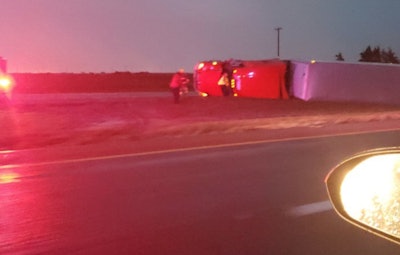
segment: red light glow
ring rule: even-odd
[[[5,91],[7,92],[11,90],[12,88],[13,83],[12,82],[11,78],[6,76],[2,76],[1,78],[0,76],[0,89]]]

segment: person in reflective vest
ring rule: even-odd
[[[173,76],[170,83],[170,89],[173,95],[173,99],[175,104],[178,104],[180,100],[180,91],[182,87],[186,85],[189,81],[185,74],[184,69],[179,69]]]
[[[229,96],[230,94],[230,82],[228,73],[224,72],[218,81],[218,85],[221,89],[222,94],[225,96]]]

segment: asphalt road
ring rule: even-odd
[[[342,159],[358,151],[377,147],[399,145],[400,131],[391,131],[371,134],[353,135],[268,142],[264,143],[163,152],[154,154],[128,155],[117,157],[5,167],[0,168],[0,254],[223,254],[386,254],[399,254],[400,247],[370,234],[347,223],[334,213],[329,205],[323,181],[328,171]]]

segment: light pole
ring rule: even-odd
[[[280,30],[282,30],[282,27],[276,27],[275,29],[277,32],[277,55],[279,59],[280,56]]]

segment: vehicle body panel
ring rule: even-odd
[[[226,61],[206,61],[198,63],[195,67],[194,72],[194,88],[200,95],[209,96],[222,96],[221,90],[217,84],[218,80],[225,69],[223,65],[230,61],[230,68],[232,69],[231,80],[231,88],[234,95],[241,97],[268,98],[274,99],[283,98],[288,98],[288,94],[286,88],[286,79],[287,63],[279,60],[258,60],[246,61],[236,60],[235,61],[230,60]]]
[[[201,94],[205,95],[214,96],[222,96],[221,90],[217,84],[218,81],[221,76],[222,70],[222,65],[223,61],[205,61],[200,63],[195,66],[193,81],[193,86],[195,90]]]

